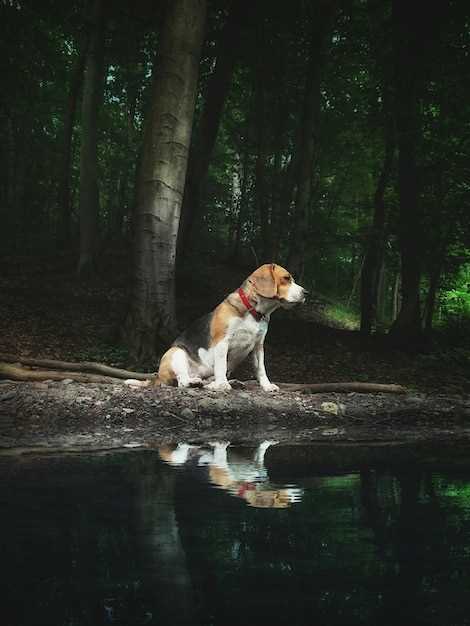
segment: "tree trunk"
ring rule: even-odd
[[[18,149],[18,143],[16,139],[16,135],[14,121],[10,114],[6,119],[6,130],[3,137],[3,149],[5,154],[4,169],[6,178],[5,183],[5,191],[4,195],[5,201],[0,208],[1,212],[2,232],[2,242],[7,232],[15,234],[18,226],[17,224],[18,208],[16,198],[16,165]]]
[[[272,238],[267,175],[268,141],[268,130],[266,102],[267,83],[265,79],[266,69],[266,44],[263,34],[263,21],[259,25],[258,37],[260,52],[254,77],[256,81],[254,89],[255,100],[256,140],[255,185],[255,200],[256,208],[260,222],[261,240],[261,263],[272,262]]]
[[[244,0],[233,0],[226,24],[221,33],[218,43],[217,58],[213,72],[209,80],[204,100],[204,106],[190,151],[178,239],[178,251],[184,255],[189,246],[189,241],[194,225],[200,214],[201,195],[208,171],[212,152],[214,147],[226,98],[231,85],[231,80],[239,49],[239,36],[242,23],[246,16],[248,10]]]
[[[292,220],[292,207],[295,190],[296,181],[297,159],[298,155],[294,152],[286,166],[284,166],[282,173],[282,179],[279,181],[280,191],[279,190],[281,210],[285,216],[285,222],[278,218],[274,225],[274,243],[273,247],[277,251],[276,260],[285,261],[288,266],[288,257],[291,247],[287,241],[287,246],[281,246],[281,242],[285,235],[285,223],[288,223]],[[289,237],[289,241],[292,236],[292,231]]]
[[[388,286],[387,272],[384,255],[383,254],[381,264],[378,271],[377,294],[376,319],[376,327],[383,331],[386,318]]]
[[[298,135],[296,173],[296,194],[288,264],[289,269],[301,280],[303,274],[308,233],[308,214],[311,201],[312,179],[317,149],[317,138],[320,109],[320,76],[322,67],[324,46],[335,9],[335,3],[323,0],[315,7],[312,19],[312,31],[310,47],[310,56],[308,65],[300,127],[301,131]]]
[[[395,278],[393,286],[392,297],[392,310],[391,317],[393,323],[397,318],[400,307],[401,301],[401,276],[400,272],[396,272]]]
[[[284,182],[290,166],[284,167],[284,156],[288,150],[288,116],[285,109],[286,98],[289,90],[288,79],[288,47],[284,39],[280,38],[276,43],[277,50],[273,58],[274,64],[273,72],[276,88],[274,101],[276,107],[273,142],[273,173],[270,187],[271,213],[271,261],[280,262],[281,241],[284,236],[284,225],[289,219],[289,211],[292,198],[292,188]]]
[[[398,161],[398,183],[400,204],[399,221],[399,241],[401,258],[402,298],[401,308],[389,333],[399,342],[406,342],[419,336],[421,329],[420,298],[420,288],[422,253],[420,244],[422,224],[419,205],[418,174],[416,151],[420,133],[418,83],[419,77],[418,63],[420,38],[419,10],[403,0],[393,0],[393,13],[395,68],[395,116],[399,154]]]
[[[377,319],[377,313],[380,273],[383,265],[385,238],[386,215],[385,198],[385,192],[389,181],[392,168],[395,147],[394,138],[394,128],[393,119],[389,118],[385,143],[385,155],[382,170],[378,181],[374,199],[374,212],[372,228],[370,232],[361,275],[361,320],[360,329],[363,334],[369,335]]]
[[[142,477],[136,485],[140,506],[139,517],[141,528],[138,537],[140,544],[140,554],[146,555],[143,564],[145,574],[141,583],[143,597],[154,594],[154,614],[159,615],[158,622],[181,626],[189,626],[194,624],[195,600],[193,587],[187,561],[187,556],[181,538],[181,529],[176,516],[178,475],[173,468],[163,465],[157,470],[149,464],[142,473]]]
[[[88,44],[88,40],[84,37],[81,43],[80,49],[72,70],[64,119],[63,142],[61,153],[57,207],[58,216],[57,241],[58,245],[65,248],[69,245],[71,234],[71,203],[70,188],[73,132],[79,95],[83,83],[85,62]]]
[[[435,307],[437,293],[440,281],[442,269],[442,257],[435,262],[430,273],[429,286],[426,298],[424,312],[424,329],[429,334],[432,330],[433,319]]]
[[[239,260],[241,247],[242,230],[245,219],[246,210],[248,205],[247,194],[249,175],[249,152],[247,146],[244,149],[243,161],[240,156],[239,162],[238,173],[240,181],[240,194],[238,202],[238,212],[231,255],[231,259],[236,262]]]
[[[277,130],[278,145],[275,151],[273,167],[274,171],[274,178],[272,186],[271,203],[271,261],[279,261],[281,228],[283,211],[287,220],[287,212],[288,208],[282,204],[282,176],[283,172],[282,163],[282,141],[284,125],[280,125]]]
[[[98,132],[97,121],[103,86],[104,36],[104,7],[103,0],[95,0],[90,21],[90,37],[88,50],[86,55],[82,107],[82,138],[80,158],[80,198],[79,202],[80,220],[80,254],[77,273],[82,279],[91,275],[95,269],[95,254],[99,207],[97,143],[98,143]]]
[[[129,182],[133,177],[135,181],[135,172],[133,167],[129,167],[128,159],[120,164],[116,178],[118,178],[117,191],[114,197],[109,217],[109,235],[111,239],[122,242],[125,236],[125,231],[124,224],[129,212]],[[135,133],[135,116],[137,105],[137,88],[132,85],[130,76],[127,81],[127,130],[123,147],[126,154],[131,154]]]
[[[137,362],[154,361],[156,343],[159,336],[167,341],[175,336],[176,330],[175,299],[175,270],[176,246],[193,120],[201,47],[203,39],[206,9],[206,0],[174,0],[168,4],[159,53],[156,63],[152,99],[145,130],[137,193],[136,220],[134,234],[134,263],[130,306],[124,330],[131,354]]]
[[[424,330],[429,334],[432,330],[433,319],[436,300],[442,273],[448,251],[449,242],[451,239],[451,233],[456,226],[454,220],[450,219],[446,216],[444,205],[445,199],[445,186],[444,182],[445,178],[442,161],[439,161],[435,169],[434,192],[436,204],[435,212],[433,216],[432,235],[430,241],[430,246],[433,253],[429,261],[430,265],[429,272],[429,286],[426,298],[423,316],[424,326]],[[441,106],[441,114],[446,105]]]

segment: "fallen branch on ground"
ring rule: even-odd
[[[319,383],[315,384],[309,383],[277,383],[281,390],[290,391],[295,391],[307,393],[322,393],[337,392],[346,393],[350,392],[361,393],[395,393],[400,394],[408,392],[408,389],[400,385],[394,384],[367,383],[361,382],[329,383]],[[256,381],[248,381],[255,383]]]
[[[49,359],[39,359],[27,357],[22,357],[10,354],[0,353],[0,362],[13,363],[20,363],[24,365],[40,368],[48,368],[54,370],[66,370],[69,372],[88,372],[102,375],[120,379],[127,379],[131,378],[139,380],[147,380],[153,378],[155,374],[135,372],[113,367],[97,362],[67,362]],[[70,375],[65,378],[72,378]]]
[[[133,372],[93,362],[71,363],[46,359],[35,359],[27,357],[17,357],[0,353],[0,360],[8,362],[0,362],[0,378],[5,378],[13,380],[38,382],[48,380],[60,381],[66,379],[84,383],[120,384],[125,379],[149,380],[153,378],[154,374]],[[392,393],[401,394],[409,391],[401,385],[357,382],[333,383],[277,383],[282,391],[293,391],[305,393],[327,393],[331,392],[346,393],[350,392],[361,393]],[[259,388],[258,383],[253,380],[243,382],[243,387],[251,389]],[[37,369],[15,365],[20,362],[24,365],[35,366]],[[39,369],[39,368],[48,367],[53,369]],[[100,372],[103,374],[96,374],[92,372]]]
[[[0,363],[0,378],[5,378],[18,381],[29,382],[39,382],[47,380],[59,381],[69,379],[77,382],[90,383],[122,384],[124,379],[115,377],[94,374],[92,373],[80,373],[63,370],[64,371],[37,369],[32,369],[20,367],[6,363]]]
[[[276,385],[283,391],[298,391],[302,393],[329,393],[333,392],[342,393],[408,393],[408,389],[399,385],[375,383],[356,383],[352,382],[346,383],[282,383],[276,382]],[[258,385],[257,380],[247,380],[242,384],[249,389],[255,389]]]

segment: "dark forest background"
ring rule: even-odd
[[[3,0],[0,4],[0,53],[3,85],[0,94],[0,240],[6,304],[21,301],[25,306],[8,316],[4,327],[24,335],[29,331],[14,324],[28,316],[42,284],[72,285],[84,299],[119,290],[103,307],[117,310],[109,314],[134,362],[147,363],[194,312],[203,312],[238,284],[233,276],[245,276],[260,263],[274,261],[286,266],[312,293],[311,306],[321,308],[334,325],[359,331],[362,337],[387,335],[394,347],[424,346],[431,336],[448,336],[462,350],[470,327],[470,71],[470,4],[462,0],[435,3],[373,0],[292,0],[288,2],[229,0],[113,1]],[[169,242],[150,273],[139,243],[139,190],[150,158],[159,161],[158,142],[145,143],[145,133],[161,124],[154,116],[165,53],[174,41],[191,49],[194,68],[180,68],[182,77],[195,83],[195,105],[177,113],[193,129],[187,146],[169,156],[182,166],[184,191],[170,211],[179,234],[158,234],[159,246]],[[148,322],[136,318],[137,295],[134,286],[143,280],[164,285],[150,303],[156,315]],[[201,46],[185,37],[182,15],[204,30]],[[71,305],[70,319],[80,317],[80,308],[62,293],[64,309]],[[24,275],[28,293],[17,293]],[[7,347],[21,349],[21,341],[10,340]],[[59,306],[48,291],[50,307]],[[198,300],[193,311],[187,300]]]

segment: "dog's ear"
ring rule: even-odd
[[[249,278],[255,287],[256,291],[262,296],[268,298],[274,298],[277,294],[277,284],[274,272],[275,268],[275,264],[265,264],[256,270]]]

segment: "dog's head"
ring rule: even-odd
[[[264,489],[261,487],[245,491],[241,497],[246,501],[248,505],[257,508],[288,508],[292,503],[299,502],[302,498],[303,493],[301,489],[295,488],[282,488],[276,489],[272,488]]]
[[[271,299],[277,299],[283,308],[289,308],[305,301],[306,290],[295,282],[289,271],[279,265],[273,263],[271,264],[264,264],[249,276],[248,280],[253,286],[258,295],[264,298]]]

